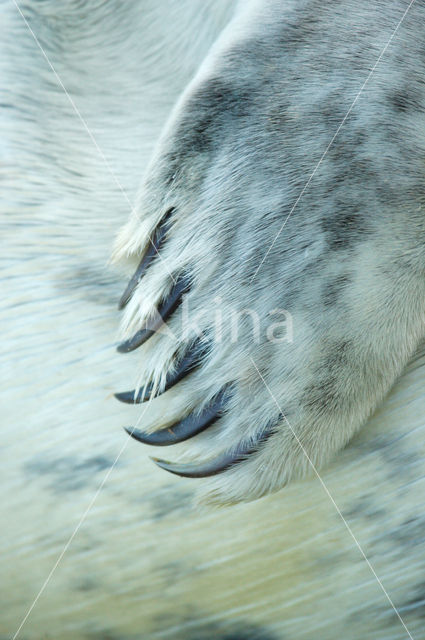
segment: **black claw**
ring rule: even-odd
[[[233,452],[226,452],[215,458],[199,463],[190,463],[182,464],[169,462],[158,458],[151,458],[159,467],[173,474],[184,477],[195,478],[201,478],[216,475],[243,461],[250,455],[257,452],[261,444],[268,439],[272,432],[271,430],[267,430],[259,437],[255,443],[248,443],[241,445]]]
[[[169,222],[173,209],[170,209],[162,219],[154,231],[149,241],[148,249],[143,256],[136,271],[127,286],[119,302],[118,307],[120,310],[124,308],[130,299],[135,289],[158,252],[169,228]]]
[[[136,397],[136,390],[115,393],[114,397],[121,402],[128,404],[139,404],[150,399],[153,387],[153,384],[148,384],[140,389]],[[164,391],[168,389],[165,387]]]
[[[155,330],[147,329],[142,329],[137,332],[132,338],[122,343],[117,347],[117,351],[121,353],[126,353],[130,352],[134,350],[140,346],[150,338],[155,332]]]
[[[182,358],[173,372],[167,375],[164,389],[161,394],[169,389],[200,365],[208,350],[208,344],[198,339],[190,348]],[[135,390],[128,391],[115,394],[115,397],[121,402],[129,404],[139,404],[150,399],[153,389],[153,385],[149,384],[140,389],[137,394]]]
[[[153,433],[146,433],[138,429],[126,428],[127,433],[135,439],[142,443],[157,446],[166,446],[182,442],[198,434],[206,429],[219,418],[229,397],[229,390],[224,387],[215,397],[203,410],[200,414],[193,412],[181,421],[169,427]]]
[[[140,346],[152,336],[171,315],[180,303],[182,297],[189,289],[189,278],[186,276],[180,276],[168,296],[161,304],[157,311],[156,315],[148,324],[148,326],[141,329],[130,339],[117,346],[117,351],[121,353],[126,353],[132,351]]]

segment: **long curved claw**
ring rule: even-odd
[[[200,365],[203,358],[206,354],[208,350],[208,345],[201,340],[197,340],[181,359],[173,373],[167,374],[165,385],[162,393],[169,389]],[[124,392],[116,393],[115,396],[119,401],[129,404],[139,404],[150,399],[153,389],[153,384],[148,384],[140,389],[137,394],[135,390]]]
[[[152,393],[153,385],[149,384],[140,389],[136,396],[136,389],[130,391],[114,393],[114,397],[121,402],[128,404],[139,404],[146,401],[150,399]],[[166,391],[168,387],[164,387],[164,391]]]
[[[157,446],[166,446],[182,442],[198,434],[206,429],[219,418],[229,396],[229,390],[224,387],[215,397],[210,404],[206,406],[200,414],[193,412],[181,421],[169,427],[153,433],[146,433],[140,430],[128,428],[125,429],[130,436],[142,443]]]
[[[239,446],[234,452],[226,452],[213,459],[198,463],[188,463],[182,464],[169,462],[164,460],[152,457],[151,459],[161,468],[173,474],[184,477],[195,478],[201,478],[216,475],[225,471],[244,460],[249,456],[257,452],[261,444],[271,435],[272,431],[268,429],[259,437],[255,443],[250,442]]]
[[[121,353],[127,353],[136,349],[149,339],[161,326],[170,316],[181,302],[181,297],[189,290],[190,284],[188,276],[180,276],[177,280],[173,288],[166,299],[162,302],[153,320],[149,322],[148,326],[141,329],[131,338],[117,346],[117,351]]]
[[[162,243],[169,228],[169,222],[173,209],[170,209],[162,219],[157,226],[149,240],[149,245],[147,250],[141,260],[136,271],[130,280],[124,292],[119,301],[118,309],[122,310],[126,306],[139,282],[145,274],[152,261],[158,253]]]
[[[117,351],[121,353],[126,353],[130,352],[134,350],[140,346],[150,338],[155,332],[155,330],[149,329],[142,329],[137,332],[132,338],[122,343],[117,347]]]

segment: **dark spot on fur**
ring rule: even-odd
[[[199,116],[194,122],[190,130],[186,130],[181,140],[186,149],[192,154],[207,152],[212,144],[213,125],[214,119],[211,115],[207,114]]]
[[[323,364],[320,366],[319,376],[324,372],[331,372],[336,375],[337,375],[341,368],[347,365],[350,357],[350,353],[353,349],[353,343],[348,340],[333,341],[332,343],[326,342],[324,346],[325,347]]]
[[[393,106],[397,112],[405,112],[409,109],[410,103],[409,98],[407,93],[403,91],[398,91],[391,95],[390,100]]]
[[[424,582],[417,585],[414,590],[414,594],[412,598],[408,599],[405,603],[398,607],[399,612],[403,617],[403,614],[410,614],[414,615],[416,619],[418,618],[425,619],[425,582]]]
[[[97,589],[99,586],[97,582],[91,577],[87,576],[83,578],[75,585],[75,590],[83,592],[93,591]]]
[[[396,547],[403,553],[417,546],[423,546],[425,542],[425,517],[417,515],[404,520],[395,527],[386,532],[386,537],[396,543]]]
[[[337,391],[337,380],[334,376],[330,376],[322,380],[307,386],[301,397],[301,404],[308,410],[323,412],[335,407]]]
[[[79,490],[93,483],[95,475],[109,468],[113,465],[114,461],[104,456],[98,455],[81,460],[71,457],[64,457],[53,459],[48,459],[43,456],[38,456],[25,463],[24,470],[31,475],[37,475],[49,477],[50,481],[49,487],[56,492],[65,492]]]
[[[350,276],[347,274],[339,274],[339,275],[330,280],[325,282],[322,288],[322,296],[323,304],[327,307],[331,307],[335,305],[347,286],[351,280]]]
[[[202,85],[194,95],[190,97],[185,107],[185,115],[182,121],[178,124],[174,135],[175,159],[173,164],[170,157],[167,158],[173,175],[187,157],[209,152],[214,143],[218,145],[222,143],[220,132],[225,124],[235,117],[240,118],[245,115],[251,103],[249,92],[224,83],[220,80],[213,78]]]
[[[420,460],[420,456],[418,452],[407,447],[403,442],[402,437],[399,436],[390,440],[383,438],[376,438],[373,442],[369,443],[372,448],[376,450],[387,464],[387,469],[389,477],[395,477],[400,480],[400,476],[409,477],[416,477],[417,471],[416,465]]]
[[[278,43],[282,46],[283,49],[288,50],[295,48],[308,42],[311,45],[314,36],[317,36],[317,26],[320,21],[318,15],[320,10],[318,6],[315,12],[309,11],[306,9],[292,22],[287,21],[279,37]]]
[[[150,492],[149,503],[152,509],[152,517],[156,520],[160,520],[170,515],[190,510],[192,507],[192,501],[193,493],[188,490],[176,489],[174,485],[167,485],[166,487]]]
[[[74,295],[76,294],[84,300],[94,303],[108,306],[115,305],[121,291],[122,285],[122,279],[110,272],[105,268],[97,268],[92,264],[87,266],[83,266],[75,270],[69,270],[57,276],[55,280],[55,285],[60,293],[69,291]]]
[[[421,97],[410,88],[406,88],[404,89],[400,89],[389,95],[390,103],[394,109],[398,113],[405,113],[410,110],[423,111],[424,107],[422,103]]]
[[[363,495],[354,501],[348,509],[344,509],[343,515],[348,518],[361,517],[371,520],[379,519],[384,517],[386,513],[385,510],[376,503],[376,497],[372,494],[366,494],[368,495]]]
[[[354,243],[360,241],[369,229],[368,225],[365,220],[363,215],[359,212],[344,211],[345,205],[341,205],[341,213],[338,212],[331,216],[325,217],[322,223],[322,229],[327,235],[327,241],[329,248],[333,250],[348,249],[352,247]]]
[[[344,175],[344,169],[346,170],[351,164],[353,160],[354,149],[352,148],[355,146],[358,152],[358,145],[351,139],[346,140],[341,135],[334,140],[327,153],[327,162],[331,160],[335,163],[339,170],[337,175]],[[344,114],[340,114],[335,118],[329,119],[328,125],[336,124],[342,121]]]

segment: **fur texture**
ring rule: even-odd
[[[220,0],[48,0],[17,2],[101,150],[102,158],[11,0],[0,0],[0,177],[2,186],[0,639],[13,637],[67,544],[70,543],[18,635],[18,640],[406,640],[407,633],[317,478],[291,483],[283,491],[230,509],[196,511],[192,496],[210,482],[170,477],[146,459],[151,449],[127,439],[120,425],[158,428],[164,410],[174,417],[198,406],[231,374],[233,380],[242,361],[242,349],[219,342],[195,378],[184,380],[148,405],[124,406],[113,398],[113,391],[130,388],[151,377],[163,385],[171,335],[164,330],[133,354],[115,354],[118,313],[116,306],[125,281],[145,247],[146,232],[154,226],[161,213],[151,185],[157,180],[159,198],[172,196],[157,172],[166,148],[176,148],[173,132],[182,121],[195,85],[189,84],[235,11],[235,4]],[[200,296],[200,284],[190,294],[205,314],[201,327],[220,319],[212,304],[209,269],[220,275],[216,286],[231,309],[248,299],[256,309],[260,283],[277,295],[275,303],[293,312],[293,342],[253,344],[251,354],[268,383],[278,368],[321,362],[330,345],[316,337],[328,333],[322,315],[326,299],[329,333],[352,334],[351,296],[368,301],[394,292],[391,306],[372,303],[377,364],[388,352],[389,338],[377,323],[411,323],[415,299],[397,312],[397,296],[415,279],[412,209],[395,204],[417,201],[413,183],[407,201],[399,184],[407,185],[418,170],[418,148],[421,144],[422,5],[415,2],[352,115],[364,119],[364,137],[348,121],[267,258],[252,285],[239,288],[247,257],[252,275],[270,245],[271,227],[283,219],[279,206],[298,195],[407,5],[396,2],[282,2],[281,10],[304,24],[291,32],[293,44],[279,82],[288,77],[288,91],[274,93],[266,81],[258,85],[267,38],[272,49],[268,71],[271,84],[277,83],[274,65],[283,65],[273,34],[283,28],[280,19],[269,23],[256,14],[262,5],[242,2],[243,15],[224,34],[216,63],[228,56],[228,46],[261,30],[259,47],[244,65],[240,49],[229,63],[250,88],[244,105],[259,119],[257,135],[246,138],[253,116],[238,116],[229,108],[225,119],[208,91],[195,111],[216,114],[226,136],[211,135],[217,155],[205,148],[205,163],[198,145],[192,161],[181,162],[182,176],[175,176],[176,209],[170,244],[163,244],[170,271],[181,259],[174,249],[191,240],[199,278],[206,277],[205,304]],[[320,475],[414,639],[424,638],[425,402],[423,390],[425,352],[418,352],[365,426]],[[255,476],[261,476],[256,457],[218,478],[219,500],[247,499]],[[122,273],[107,265],[113,238],[131,211],[142,180],[134,243]],[[220,449],[234,446],[259,426],[253,415],[243,426],[230,406],[225,417],[227,426],[211,432],[208,457]],[[169,285],[156,263],[130,305],[135,311],[134,329],[143,321],[142,292],[154,302]],[[247,404],[263,424],[275,410],[250,361],[244,360],[252,382]],[[329,364],[321,374],[314,370],[286,378],[284,391],[270,387],[282,403],[281,393],[296,396],[285,385],[297,384],[298,391],[311,379],[308,398],[323,398],[322,380],[329,384]],[[353,287],[361,268],[384,260],[384,245],[398,256],[388,267],[393,275],[379,293],[371,270]],[[207,248],[212,211],[229,216],[219,254],[215,237]],[[325,73],[325,60],[336,95],[331,96],[328,118],[321,96],[328,82],[314,84],[313,75]],[[355,211],[347,206],[358,192],[364,198],[363,225],[372,224],[367,245]],[[285,432],[282,425],[275,453],[266,445],[264,479],[280,456]],[[176,102],[189,85],[188,93],[174,113],[168,131],[155,152],[154,146]],[[287,153],[306,164],[292,170],[281,190],[275,184],[288,171]],[[204,436],[190,440],[187,455],[206,455]],[[269,95],[269,125],[275,134],[265,139],[263,95]],[[251,316],[241,319],[239,345],[245,349]],[[359,168],[377,166],[376,194],[372,178],[360,178]],[[358,329],[358,360],[365,357],[367,335]],[[346,202],[346,216],[337,219],[333,199]],[[281,287],[266,281],[271,268],[281,273]],[[293,289],[296,279],[306,289],[305,307]],[[200,89],[208,79],[216,61],[201,70]],[[372,370],[362,371],[360,377],[370,376],[372,402],[377,386]],[[280,133],[286,126],[293,142],[282,149]],[[309,327],[316,346],[301,352]],[[400,359],[381,371],[386,377],[402,364]],[[330,218],[322,228],[319,221],[328,202]],[[370,163],[358,147],[361,140],[370,148]],[[183,306],[170,322],[180,330]],[[255,205],[274,211],[259,220]],[[201,181],[193,174],[196,166],[210,175]],[[191,203],[203,198],[199,220]],[[235,221],[232,194],[242,203]],[[292,111],[275,101],[290,96]],[[282,407],[294,428],[296,424],[287,404]],[[310,276],[302,272],[307,260],[313,261]],[[309,245],[304,250],[297,242],[301,232]],[[354,178],[329,179],[329,171]],[[368,199],[388,195],[388,205]],[[231,278],[219,265],[233,265]],[[321,253],[327,258],[319,267],[314,260]],[[249,232],[249,220],[261,226]],[[341,265],[330,278],[331,265]]]
[[[206,500],[226,503],[257,498],[306,473],[312,464],[318,469],[343,447],[382,401],[425,335],[424,171],[425,145],[423,72],[425,67],[417,26],[425,16],[424,7],[416,6],[406,18],[301,198],[297,199],[402,15],[403,3],[371,4],[366,2],[327,4],[313,1],[290,4],[271,0],[244,5],[221,36],[174,109],[152,159],[132,218],[118,239],[116,258],[140,258],[159,220],[172,208],[172,225],[159,257],[139,284],[124,314],[124,336],[137,332],[172,286],[172,278],[186,271],[193,283],[186,297],[186,325],[180,308],[166,324],[171,332],[149,340],[142,349],[142,379],[161,387],[174,357],[193,336],[187,326],[195,318],[204,335],[211,337],[211,353],[197,372],[153,402],[142,420],[143,430],[163,429],[209,401],[225,383],[233,384],[234,394],[221,421],[188,444],[188,455],[199,460],[257,439],[269,424],[275,425],[271,436],[250,459],[205,482]],[[289,311],[294,333],[292,341],[271,341],[265,332],[275,309]],[[236,341],[226,321],[217,337],[216,313],[226,320],[246,309],[259,320],[262,332],[254,342],[251,322],[245,318]]]

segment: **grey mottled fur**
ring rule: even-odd
[[[402,16],[404,3],[334,2],[265,0],[242,5],[175,108],[151,162],[134,215],[118,240],[117,256],[140,256],[154,227],[168,209],[174,208],[173,227],[159,259],[141,282],[125,315],[126,334],[135,331],[171,284],[170,275],[185,270],[193,276],[193,286],[186,299],[191,313],[199,318],[202,329],[209,335],[214,331],[215,301],[218,297],[225,318],[233,310],[252,309],[264,324],[275,308],[288,309],[294,321],[294,340],[277,344],[264,339],[253,345],[251,324],[246,322],[236,345],[228,332],[215,342],[209,362],[188,381],[152,403],[152,414],[143,419],[150,429],[161,428],[208,399],[226,382],[236,382],[235,396],[218,426],[189,444],[189,453],[204,458],[250,439],[255,440],[268,423],[279,421],[274,434],[254,457],[206,484],[208,500],[222,502],[252,499],[279,488],[309,470],[310,460],[318,469],[349,440],[377,407],[425,335],[425,205],[424,51],[418,28],[425,18],[424,6],[413,6],[298,203],[301,192]],[[144,378],[160,382],[175,350],[185,338],[179,316],[168,323],[178,341],[162,337],[147,344],[143,352]],[[287,417],[279,420],[279,408]]]

